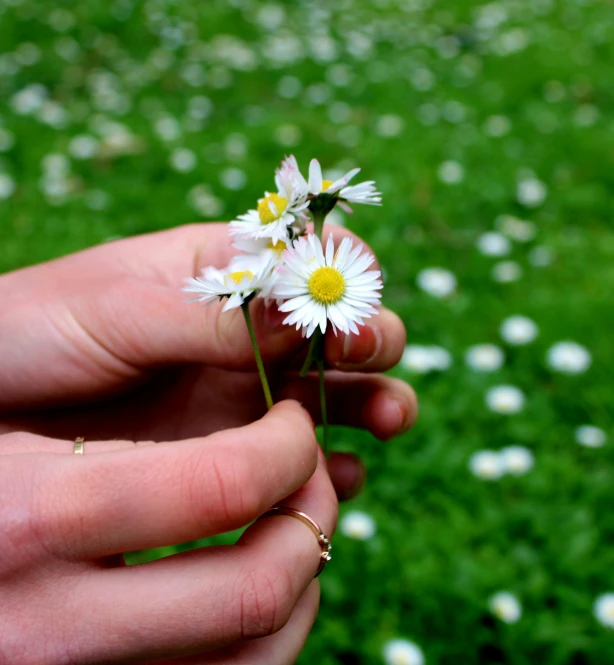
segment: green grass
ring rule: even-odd
[[[591,609],[597,594],[614,590],[614,461],[612,399],[614,256],[613,206],[614,118],[612,85],[614,10],[607,3],[519,0],[481,6],[464,1],[301,2],[270,5],[250,1],[191,3],[70,2],[42,4],[25,0],[0,4],[0,148],[3,128],[14,136],[14,145],[0,153],[0,171],[15,180],[15,194],[0,202],[0,269],[8,271],[117,237],[161,229],[204,218],[189,204],[189,191],[204,184],[217,199],[209,217],[230,218],[245,211],[272,183],[272,173],[284,153],[293,152],[304,167],[314,155],[329,168],[359,165],[384,193],[383,209],[360,209],[347,223],[373,247],[386,271],[385,303],[403,317],[411,344],[441,344],[455,359],[449,371],[416,376],[399,367],[392,373],[413,382],[420,396],[421,417],[413,432],[385,445],[355,430],[335,430],[335,448],[360,451],[369,466],[369,485],[353,506],[372,514],[378,525],[376,537],[363,543],[336,535],[333,561],[322,577],[322,613],[300,663],[357,665],[382,662],[381,647],[390,637],[406,637],[421,645],[429,665],[484,664],[604,665],[612,660],[614,635],[595,620]],[[69,193],[59,202],[41,190],[42,159],[53,152],[68,155],[69,140],[80,133],[98,136],[105,121],[121,122],[137,138],[138,153],[70,161]],[[503,285],[490,278],[495,260],[477,252],[474,241],[504,213],[534,222],[538,233],[529,243],[515,243],[510,257],[524,270],[521,280]],[[486,342],[502,345],[497,331],[502,319],[520,313],[536,320],[541,333],[531,346],[506,349],[506,364],[495,374],[478,374],[466,367],[462,356],[469,345]],[[467,461],[476,450],[522,444],[535,452],[535,468],[524,476],[486,483],[470,474]],[[69,125],[59,129],[15,112],[10,102],[17,90],[41,82],[70,115]],[[544,360],[548,347],[566,338],[588,347],[594,360],[588,372],[572,377],[551,372]],[[508,383],[519,386],[528,397],[524,411],[508,417],[489,413],[482,397],[490,386]],[[457,294],[441,301],[417,289],[416,274],[430,265],[446,267],[458,278]],[[523,617],[508,626],[489,614],[488,596],[503,588],[515,593],[523,604]],[[516,200],[517,178],[529,170],[547,186],[546,201],[532,209]],[[196,41],[175,47],[167,69],[155,70],[151,55],[179,24]],[[576,426],[591,423],[607,431],[611,440],[601,449],[583,448],[573,441]],[[190,98],[204,95],[211,100],[211,114],[189,132],[184,121]],[[179,173],[168,165],[173,149],[185,146],[193,150],[199,163],[190,173]],[[113,72],[118,94],[95,101],[93,71]],[[282,35],[295,43],[296,60],[279,63],[264,57]],[[180,121],[180,135],[166,142],[154,130],[156,119],[167,114]],[[449,159],[464,166],[464,180],[447,185],[438,178],[438,166]],[[232,166],[247,175],[244,189],[226,190],[219,175]],[[485,133],[483,124],[494,114],[510,121],[510,133],[496,138]],[[553,249],[553,264],[535,268],[527,258],[535,245]],[[330,35],[336,53],[313,56],[316,34]],[[398,117],[403,125],[396,136],[382,136],[385,115]],[[38,45],[41,57],[34,64],[14,64],[29,53],[24,41]],[[262,7],[278,7],[280,25],[265,27]],[[235,63],[230,62],[218,35],[233,35]],[[56,7],[66,8],[75,23],[59,33],[63,17]],[[193,87],[184,81],[188,77],[203,68],[205,82]],[[284,89],[301,88],[295,97],[279,95],[279,81],[289,76]],[[321,85],[328,101],[314,105],[314,85]],[[507,17],[489,29],[484,24],[502,9]],[[237,43],[250,56],[236,63]]]

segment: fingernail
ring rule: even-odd
[[[392,400],[396,406],[398,413],[398,424],[396,428],[396,433],[400,434],[404,433],[410,429],[411,421],[409,412],[406,403],[400,399],[392,398]]]
[[[370,362],[379,352],[382,342],[381,332],[377,327],[367,324],[360,327],[358,335],[352,334],[346,335],[343,344],[340,362],[350,364],[362,364]]]

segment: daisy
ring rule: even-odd
[[[586,371],[590,367],[592,360],[590,352],[583,346],[572,341],[563,341],[555,344],[548,350],[546,359],[549,366],[555,371],[567,374],[580,374]]]
[[[359,540],[367,540],[373,537],[376,531],[376,524],[373,518],[365,512],[354,510],[345,514],[341,519],[339,525],[340,531],[348,538]]]
[[[246,255],[240,255],[232,259],[228,267],[220,270],[210,266],[204,269],[202,277],[190,278],[185,279],[184,292],[198,294],[189,302],[212,302],[216,298],[229,298],[221,311],[227,311],[241,306],[251,296],[257,292],[264,296],[268,295],[273,284],[275,276],[273,271],[275,264],[269,259]]]
[[[476,371],[483,372],[491,372],[500,369],[504,363],[505,358],[502,350],[497,346],[490,344],[480,344],[470,347],[465,354],[465,361],[468,366]]]
[[[337,199],[337,203],[345,212],[352,213],[352,209],[346,204],[353,203],[381,206],[381,193],[376,190],[375,181],[367,181],[352,186],[348,186],[349,181],[361,170],[357,168],[353,169],[340,178],[334,181],[323,179],[321,167],[317,159],[313,159],[310,164],[308,185],[309,193],[313,196],[327,195]]]
[[[397,638],[389,641],[384,645],[383,652],[384,662],[388,665],[424,665],[425,661],[424,655],[420,648],[414,643],[405,639]]]
[[[603,626],[614,629],[614,593],[605,593],[599,596],[595,601],[593,611],[596,618]]]
[[[499,452],[488,450],[481,450],[473,454],[469,461],[469,468],[473,475],[484,480],[499,480],[504,474],[505,470],[503,464],[503,459]]]
[[[489,389],[485,397],[486,404],[494,412],[505,414],[511,414],[519,412],[524,408],[525,400],[524,393],[516,387],[511,385],[500,385]]]
[[[307,217],[304,211],[309,206],[307,185],[299,170],[294,157],[290,156],[283,161],[281,166],[276,172],[275,178],[278,192],[274,193],[265,192],[265,197],[258,201],[257,209],[249,211],[231,223],[229,228],[231,235],[252,238],[269,238],[275,241],[287,241],[290,229],[295,225],[299,227],[296,232],[303,230]]]
[[[417,279],[417,283],[420,288],[431,296],[439,298],[444,298],[454,293],[457,285],[457,280],[454,274],[444,268],[438,267],[432,267],[424,269],[418,273]]]
[[[524,446],[509,446],[502,449],[500,454],[503,462],[504,471],[512,475],[522,475],[530,471],[534,464],[534,457],[532,452]]]
[[[607,433],[602,429],[592,425],[582,425],[575,430],[575,441],[581,445],[588,447],[595,448],[603,446],[607,441]]]
[[[521,618],[522,612],[522,607],[517,597],[510,593],[505,591],[501,591],[493,595],[489,600],[489,606],[493,614],[506,623],[515,623]]]
[[[514,345],[523,345],[531,343],[537,336],[539,332],[537,324],[530,318],[520,315],[515,315],[507,318],[503,321],[499,329],[500,336],[509,344]]]
[[[379,304],[381,296],[378,292],[382,286],[380,272],[367,270],[374,260],[373,255],[361,254],[363,246],[352,249],[352,241],[345,237],[335,252],[333,240],[329,235],[325,253],[316,235],[308,235],[297,240],[294,247],[284,253],[284,265],[279,269],[278,277],[272,292],[272,297],[287,300],[278,309],[283,312],[289,312],[283,323],[301,328],[309,338],[318,327],[324,334],[329,320],[335,333],[339,329],[346,334],[358,332],[357,325],[363,325],[363,320],[378,312],[373,305]]]

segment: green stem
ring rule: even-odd
[[[299,373],[299,377],[305,377],[311,368],[313,364],[319,341],[322,334],[320,329],[318,327],[314,332],[309,346],[307,355],[303,365]]]
[[[323,357],[318,357],[319,383],[320,402],[321,412],[321,418],[323,430],[322,444],[325,456],[328,457],[328,426],[327,409],[325,389],[325,380],[324,361]]]
[[[241,307],[243,312],[253,348],[257,366],[263,389],[268,410],[272,408],[273,402],[264,366],[260,352],[252,321],[249,309],[249,304],[245,301]]]
[[[322,236],[325,219],[327,215],[320,212],[313,213],[314,221],[314,232],[316,236],[322,242]]]

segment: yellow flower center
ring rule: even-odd
[[[267,224],[279,219],[287,207],[288,205],[288,200],[280,195],[273,193],[264,198],[259,200],[257,208],[260,220],[262,224]]]
[[[239,284],[246,276],[251,279],[255,276],[251,271],[247,270],[238,271],[227,274],[229,279],[236,284]]]
[[[324,191],[330,187],[333,183],[333,181],[329,180],[323,180],[322,183],[322,191]]]
[[[281,240],[277,239],[278,240],[272,239],[271,239],[268,244],[267,243],[266,249],[278,251],[280,252],[286,249],[287,246],[286,243]]]
[[[339,271],[331,267],[322,267],[315,270],[309,280],[308,285],[308,289],[314,300],[322,304],[333,304],[339,301],[342,297],[345,291],[345,279]]]

